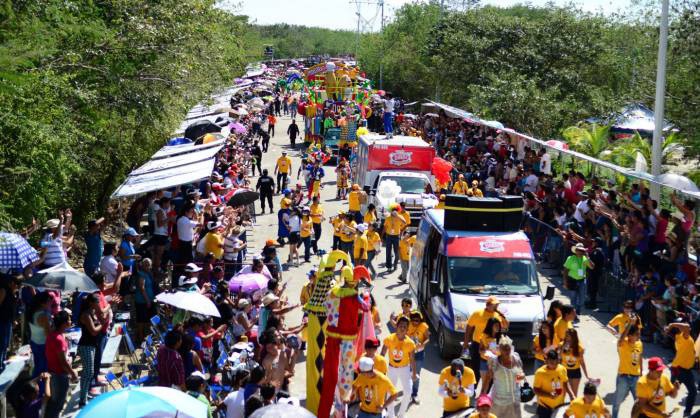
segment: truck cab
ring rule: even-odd
[[[431,184],[431,178],[424,173],[420,172],[390,171],[385,171],[378,174],[369,193],[368,204],[374,204],[377,210],[378,220],[383,221],[390,213],[389,209],[382,200],[378,197],[376,192],[383,181],[393,181],[401,188],[401,192],[395,198],[396,203],[406,203],[405,207],[411,218],[411,223],[410,227],[417,228],[424,210],[430,208],[437,206],[438,202],[434,195],[424,194],[426,184]]]
[[[496,295],[501,302],[500,308],[511,324],[506,334],[513,339],[515,347],[521,354],[530,353],[532,340],[545,316],[544,299],[553,297],[554,288],[548,288],[546,297],[542,297],[535,261],[528,238],[522,231],[470,231],[454,229],[446,229],[444,219],[446,211],[441,209],[425,210],[419,226],[416,241],[413,247],[409,271],[409,286],[417,304],[436,333],[441,357],[448,359],[458,356],[462,350],[460,344],[463,340],[470,314],[484,307],[487,296]],[[462,216],[477,216],[478,213],[462,212]]]

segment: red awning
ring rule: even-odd
[[[489,236],[489,235],[469,237],[459,237],[449,238],[447,242],[447,257],[454,257],[502,258],[511,259],[529,259],[533,258],[529,241],[528,241],[521,232],[508,235]]]

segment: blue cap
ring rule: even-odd
[[[129,236],[139,236],[138,232],[132,227],[130,227],[125,230],[124,235]]]
[[[291,190],[287,188],[287,189],[282,190],[282,194],[285,195],[292,192],[291,191]]]

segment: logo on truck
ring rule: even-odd
[[[408,152],[403,150],[397,150],[389,154],[389,161],[391,165],[401,166],[412,163],[412,152]]]
[[[480,250],[481,252],[490,253],[496,253],[505,251],[505,247],[503,241],[491,240],[487,240],[479,242]]]

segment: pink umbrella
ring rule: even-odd
[[[569,148],[568,144],[562,141],[556,140],[550,140],[545,143],[545,144],[556,149],[563,150],[568,150]]]
[[[231,130],[238,134],[243,134],[247,132],[247,128],[242,124],[238,122],[236,122],[231,124],[228,126],[232,129]]]
[[[241,292],[245,294],[251,294],[257,291],[262,290],[267,288],[268,278],[264,275],[260,273],[246,273],[240,274],[240,273],[230,279],[229,284],[229,290],[233,293],[237,293]]]

